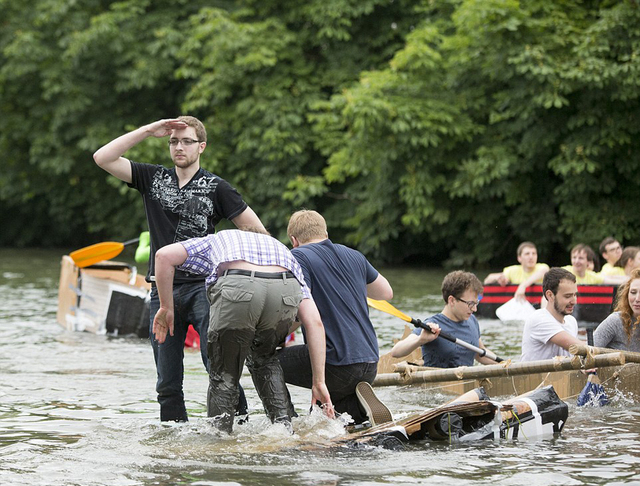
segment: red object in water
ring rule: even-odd
[[[185,341],[185,348],[200,348],[200,336],[192,325],[189,325],[186,336]],[[286,343],[292,343],[295,339],[295,333],[292,333],[286,337]]]
[[[198,333],[191,324],[189,325],[186,336],[185,341],[185,347],[192,348],[200,348],[200,337]]]

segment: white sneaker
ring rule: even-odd
[[[370,384],[366,382],[359,382],[356,387],[356,394],[362,407],[363,407],[367,414],[370,421],[374,426],[393,421],[393,418],[391,413],[387,406],[379,400]]]

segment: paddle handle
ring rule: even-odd
[[[477,353],[481,357],[485,356],[497,362],[505,361],[491,352],[485,349],[480,348],[461,340],[441,331],[438,336],[453,343],[457,344]],[[419,327],[431,333],[435,333],[431,328],[431,327],[419,320],[412,318],[411,322],[415,327]]]

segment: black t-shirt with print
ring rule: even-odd
[[[128,186],[137,189],[142,195],[150,233],[150,253],[148,281],[155,275],[155,252],[166,245],[196,237],[202,237],[215,232],[215,225],[223,218],[230,220],[242,213],[247,207],[240,194],[225,180],[201,168],[185,186],[179,188],[175,168],[169,168],[159,165],[142,164],[131,161],[132,181]],[[204,280],[204,276],[190,274],[176,269],[174,283],[180,283]]]

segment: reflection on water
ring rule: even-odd
[[[569,420],[561,437],[529,442],[489,442],[459,445],[417,443],[400,452],[371,447],[356,449],[329,447],[329,441],[345,432],[339,420],[330,421],[318,412],[307,413],[310,397],[307,391],[291,386],[292,397],[301,416],[293,421],[296,434],[291,438],[280,425],[271,425],[261,412],[261,406],[249,376],[242,377],[252,413],[249,423],[236,427],[232,435],[220,434],[206,418],[206,378],[197,353],[189,352],[186,357],[185,391],[191,422],[178,425],[160,425],[154,389],[155,373],[149,342],[135,338],[116,338],[64,331],[55,321],[59,256],[56,252],[0,251],[0,448],[0,485],[233,485],[332,485],[503,484],[507,485],[640,484],[640,406],[619,396],[610,407],[599,409],[578,409],[571,403]],[[407,314],[422,319],[442,309],[439,291],[443,271],[389,269],[385,272],[395,289],[394,305]],[[406,387],[388,387],[375,390],[397,418],[449,400],[436,390]],[[500,356],[518,355],[521,325],[481,320],[484,341]],[[390,348],[405,326],[400,319],[372,310],[383,353]]]

